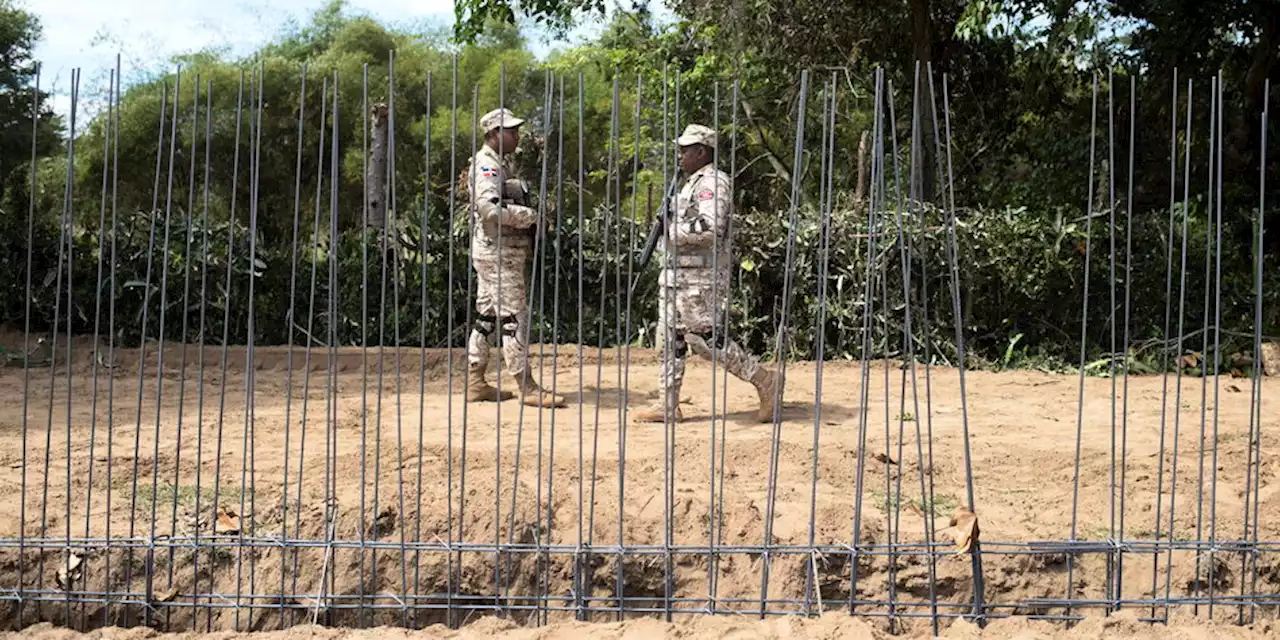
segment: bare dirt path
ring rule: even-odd
[[[452,395],[445,351],[394,350],[378,351],[340,350],[330,370],[327,352],[294,350],[292,373],[285,348],[257,348],[252,368],[240,347],[224,352],[205,348],[205,375],[198,376],[199,349],[167,346],[157,408],[157,349],[148,348],[139,402],[138,353],[120,351],[110,378],[100,366],[95,390],[89,345],[77,341],[70,385],[64,369],[0,369],[0,506],[0,539],[86,537],[133,537],[155,538],[215,535],[219,515],[233,515],[246,536],[324,541],[327,537],[384,544],[379,550],[264,547],[155,551],[152,591],[176,605],[159,607],[160,628],[233,628],[233,608],[206,609],[211,593],[242,594],[241,628],[270,628],[304,622],[322,583],[329,582],[330,625],[400,624],[399,598],[445,592],[452,580],[456,591],[492,603],[497,579],[511,597],[534,595],[543,581],[554,598],[570,593],[573,574],[570,554],[551,555],[544,574],[532,555],[398,550],[403,541],[586,545],[603,548],[588,571],[594,608],[615,594],[619,545],[661,547],[668,523],[674,546],[726,546],[715,571],[703,554],[675,557],[677,609],[704,609],[714,586],[720,609],[759,608],[762,562],[752,548],[764,544],[774,429],[754,422],[754,390],[734,378],[726,405],[706,363],[691,362],[684,391],[686,421],[673,431],[621,420],[621,411],[646,405],[658,382],[654,353],[634,350],[624,371],[618,352],[543,348],[542,381],[570,397],[568,408],[540,411],[517,404],[463,405],[462,354],[455,353]],[[1123,516],[1125,540],[1238,540],[1244,533],[1251,381],[1182,379],[1180,406],[1172,377],[1162,423],[1163,377],[1131,378],[1126,412],[1118,398],[1113,429],[1112,380],[1085,379],[1078,501],[1074,502],[1078,379],[1034,372],[970,372],[966,378],[976,506],[985,545],[986,594],[996,614],[1061,613],[1061,608],[1026,606],[1025,598],[1062,598],[1068,590],[1066,556],[997,555],[999,544],[1071,539],[1073,511],[1078,539],[1106,541]],[[779,546],[850,545],[860,458],[864,461],[861,545],[925,541],[925,514],[941,528],[966,495],[959,378],[952,368],[917,369],[918,405],[897,363],[872,362],[865,403],[860,363],[826,363],[816,410],[814,363],[791,363],[780,439],[771,541]],[[859,563],[857,599],[921,603],[934,591],[958,613],[971,596],[969,559],[943,556],[931,581],[926,560],[911,558],[863,557]],[[769,606],[780,610],[841,609],[851,594],[848,556],[775,555],[771,563]],[[732,616],[667,628],[641,619],[592,629],[592,638],[703,633],[748,637],[829,636],[884,629],[882,618],[754,622]],[[1180,550],[1154,564],[1152,554],[1125,555],[1123,591],[1126,598],[1181,596],[1206,588],[1205,561],[1198,579],[1193,552]],[[148,570],[145,545],[134,555],[118,550],[84,558],[87,590],[123,590],[126,567],[139,594]],[[1280,504],[1273,460],[1280,438],[1264,405],[1259,539],[1280,540]],[[662,603],[662,556],[639,554],[622,560],[624,593]],[[1105,555],[1080,556],[1072,571],[1075,598],[1104,597]],[[1239,555],[1222,551],[1214,558],[1216,593],[1236,593],[1253,578]],[[133,623],[141,608],[72,606],[74,626]],[[24,586],[51,588],[64,552],[49,548],[41,572],[33,550],[22,564]],[[552,632],[468,626],[462,632],[516,638],[581,632],[564,612],[551,611]],[[1258,556],[1258,592],[1280,594],[1280,558],[1266,552]],[[0,584],[18,585],[16,550],[0,549]],[[362,595],[386,607],[366,615],[338,606]],[[48,601],[39,607],[42,618],[64,624],[64,605]],[[673,446],[670,518],[664,506],[667,446]],[[444,622],[442,607],[409,616],[412,625]],[[1055,627],[1031,626],[998,637],[1037,637]],[[819,599],[804,597],[812,569],[818,571]],[[928,619],[905,621],[898,631],[927,632]],[[1169,490],[1177,423],[1177,495]],[[251,430],[246,419],[248,370],[253,374]],[[1265,379],[1263,401],[1280,391],[1280,381]],[[1217,606],[1214,618],[1235,619],[1236,606]],[[865,456],[859,456],[859,428],[866,416]],[[24,383],[28,389],[26,445],[23,440]]]

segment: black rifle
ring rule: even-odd
[[[657,218],[650,232],[636,268],[636,275],[630,289],[630,294],[633,298],[636,288],[660,240],[666,232],[668,208],[670,200],[673,196],[678,179],[673,179],[662,199],[657,211]]]

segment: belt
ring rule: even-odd
[[[489,241],[494,245],[500,245],[505,247],[520,248],[531,246],[534,233],[532,228],[526,229],[518,229],[504,226],[500,230],[495,228],[493,234],[488,236]]]
[[[673,257],[673,267],[677,269],[709,269],[713,267],[713,256],[710,254],[694,253],[692,254],[678,254]]]
[[[509,234],[504,232],[499,243],[495,238],[495,243],[505,247],[518,248],[527,248],[532,246],[532,237],[522,234]]]

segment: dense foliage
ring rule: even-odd
[[[731,331],[759,349],[773,346],[781,310],[790,213],[796,211],[789,355],[815,358],[820,330],[825,357],[858,357],[865,338],[875,354],[901,354],[908,296],[916,353],[953,362],[956,350],[945,226],[948,174],[954,176],[963,332],[979,363],[1072,362],[1078,358],[1086,254],[1090,257],[1087,341],[1090,361],[1118,349],[1155,363],[1166,322],[1167,242],[1188,247],[1186,287],[1177,286],[1181,253],[1174,253],[1173,303],[1185,295],[1187,331],[1203,327],[1205,248],[1209,233],[1209,79],[1221,69],[1224,80],[1222,281],[1226,350],[1247,349],[1252,329],[1254,230],[1258,203],[1259,119],[1266,79],[1276,76],[1276,15],[1222,0],[1215,11],[1180,2],[1059,3],[913,0],[904,4],[681,0],[672,4],[677,23],[659,28],[644,7],[618,12],[598,40],[537,60],[512,22],[521,13],[561,29],[603,9],[594,2],[511,4],[459,0],[458,40],[396,30],[345,13],[340,1],[321,8],[308,23],[243,61],[206,53],[176,60],[182,71],[125,89],[118,111],[81,126],[72,150],[60,145],[57,119],[44,117],[31,195],[30,137],[0,148],[6,188],[0,219],[0,323],[21,324],[25,315],[28,208],[33,208],[33,326],[47,331],[70,278],[73,330],[105,332],[110,319],[120,344],[138,343],[145,301],[148,338],[217,341],[246,341],[251,281],[257,343],[319,343],[334,331],[342,343],[449,344],[458,345],[469,314],[466,219],[452,189],[474,146],[473,120],[500,102],[531,118],[516,162],[556,216],[534,278],[535,339],[610,345],[625,340],[627,278],[670,162],[665,141],[688,121],[718,122],[724,135],[720,163],[738,176],[737,271]],[[874,119],[874,68],[882,63],[894,87],[896,139],[886,139],[885,202],[874,244],[858,155]],[[370,106],[393,101],[392,225],[384,232],[363,225]],[[1189,101],[1192,111],[1190,184],[1188,202],[1169,213],[1171,187],[1181,198],[1183,154],[1171,184],[1169,126],[1175,110],[1181,127]],[[7,38],[15,87],[30,83],[26,51],[39,26],[6,4],[4,18],[25,34]],[[631,310],[633,334],[647,341],[655,314],[653,273],[647,273]],[[822,162],[823,106],[831,86],[838,92],[834,164]],[[802,162],[793,163],[801,69],[812,69]],[[1089,164],[1094,81],[1099,89],[1095,164]],[[952,172],[938,146],[944,117],[950,118]],[[904,289],[900,240],[908,244],[912,279]],[[867,297],[867,261],[886,274]],[[1280,225],[1272,179],[1265,220]],[[824,177],[832,187],[831,214],[820,216]],[[1129,140],[1133,71],[1138,136]],[[1115,239],[1119,270],[1113,281],[1107,259]],[[899,211],[895,181],[914,198]],[[1129,199],[1127,174],[1132,141],[1135,182]],[[1105,126],[1114,100],[1114,149]],[[791,203],[792,178],[801,182],[801,201]],[[829,250],[821,243],[823,219],[830,221]],[[1179,72],[1179,98],[1172,101],[1173,67]],[[0,113],[9,122],[30,123],[29,116]],[[944,73],[950,111],[940,109]],[[1280,235],[1268,234],[1268,257]],[[1184,346],[1200,351],[1200,334]],[[1268,302],[1280,291],[1268,280]]]

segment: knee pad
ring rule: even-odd
[[[715,350],[723,349],[727,342],[725,335],[721,332],[717,331],[713,328],[702,331],[695,331],[694,334],[701,338],[708,347]]]
[[[515,338],[519,327],[517,316],[511,315],[502,319],[502,332],[504,336]]]
[[[473,328],[483,336],[487,337],[492,334],[495,328],[495,323],[497,319],[495,316],[481,315],[476,317],[473,323]]]
[[[684,358],[688,351],[688,344],[686,340],[684,332],[678,331],[674,332],[673,341],[671,347],[671,351],[674,358]]]

